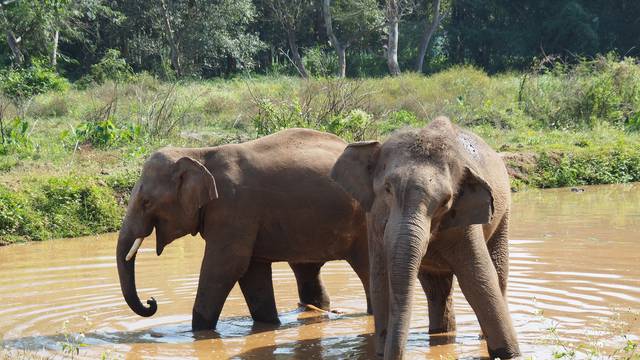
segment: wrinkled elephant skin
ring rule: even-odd
[[[452,297],[452,281],[455,274],[462,291],[476,314],[487,343],[491,358],[513,358],[520,354],[514,328],[507,308],[506,293],[508,270],[508,229],[510,205],[509,179],[503,161],[482,139],[453,125],[447,118],[439,117],[423,129],[403,130],[393,134],[382,144],[374,141],[350,144],[332,169],[332,177],[367,209],[371,271],[371,295],[376,331],[376,352],[386,359],[402,359],[407,340],[415,280],[419,279],[428,301],[429,333],[438,333],[456,330]]]
[[[193,312],[192,326],[194,330],[214,329],[226,298],[235,283],[239,284],[254,320],[278,323],[271,276],[271,262],[288,261],[295,273],[301,302],[328,309],[330,300],[319,277],[320,267],[327,261],[343,259],[348,261],[363,283],[368,298],[369,271],[365,212],[354,199],[330,178],[330,169],[348,144],[332,135],[310,130],[290,129],[254,141],[200,149],[166,148],[151,155],[144,165],[141,177],[133,189],[117,243],[117,263],[123,296],[132,310],[142,316],[152,316],[158,308],[154,299],[147,300],[148,307],[142,304],[136,290],[134,267],[137,247],[155,229],[157,255],[161,254],[165,246],[183,235],[200,233],[206,242],[205,250]]]

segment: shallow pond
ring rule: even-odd
[[[373,318],[365,313],[364,293],[357,277],[344,261],[325,264],[322,275],[332,300],[332,307],[341,311],[340,315],[297,310],[297,293],[293,275],[286,264],[274,264],[274,286],[282,323],[279,327],[253,325],[239,288],[234,289],[227,300],[217,331],[196,338],[190,331],[190,319],[204,244],[201,239],[188,237],[175,242],[158,259],[153,239],[145,242],[137,258],[137,283],[141,298],[156,297],[159,307],[157,315],[143,319],[130,311],[121,296],[115,264],[115,234],[97,236],[0,248],[0,340],[9,348],[60,351],[62,342],[87,344],[79,348],[81,357],[95,358],[106,352],[113,358],[149,358],[364,359],[372,358]],[[572,192],[568,189],[533,190],[515,194],[511,238],[510,308],[524,354],[540,359],[549,358],[555,350],[586,344],[602,348],[608,354],[628,340],[638,341],[640,335],[640,184],[624,185],[589,187],[583,192]],[[456,289],[455,298],[458,332],[447,336],[428,336],[426,300],[420,290],[416,292],[409,344],[409,358],[481,358],[486,355],[485,345],[479,337],[479,324],[460,291]],[[74,335],[81,331],[85,338],[76,340]]]

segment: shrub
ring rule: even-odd
[[[587,152],[568,154],[555,157],[545,153],[541,155],[535,170],[535,174],[531,181],[533,185],[544,188],[602,184],[622,183],[640,181],[640,151],[633,149],[616,148],[609,150],[602,150],[597,153]]]
[[[32,150],[33,145],[29,133],[29,123],[21,118],[16,116],[12,121],[5,123],[0,117],[0,155],[5,155],[12,152],[28,151]]]
[[[636,129],[640,110],[640,65],[636,64],[634,59],[624,59],[619,61],[615,55],[611,55],[583,61],[574,66],[566,66],[557,62],[549,67],[543,67],[541,72],[527,75],[523,79],[520,97],[523,110],[546,127],[561,129],[590,128],[601,122],[607,123],[620,127],[626,127],[632,130]]]
[[[325,77],[337,74],[338,69],[337,56],[333,53],[328,52],[325,47],[317,46],[307,50],[303,59],[303,62],[306,70],[313,76]]]
[[[83,86],[92,82],[99,84],[102,84],[109,80],[120,82],[126,82],[132,80],[134,76],[132,68],[127,64],[125,59],[121,57],[120,51],[115,49],[108,49],[102,59],[97,63],[91,66],[89,74],[84,78],[80,80],[78,85]]]
[[[0,244],[12,243],[23,239],[30,240],[41,240],[47,237],[47,231],[41,218],[33,209],[24,193],[19,193],[0,185]]]
[[[378,129],[382,135],[386,135],[398,129],[409,126],[414,127],[421,127],[425,125],[425,122],[418,119],[414,113],[404,110],[400,110],[393,112],[389,115],[379,124]]]
[[[318,130],[328,131],[349,141],[360,141],[365,140],[367,131],[373,124],[372,116],[364,111],[359,109],[355,109],[350,111],[345,117],[339,116],[334,118],[325,126],[321,126]]]
[[[54,237],[71,237],[111,231],[118,229],[123,212],[116,202],[113,194],[109,188],[96,185],[91,179],[70,177],[52,178],[40,185],[39,193],[33,199],[34,207],[45,220],[47,227]]]
[[[22,103],[36,95],[51,91],[64,91],[68,89],[69,85],[68,81],[56,73],[54,69],[47,65],[45,61],[34,61],[30,68],[20,69],[15,69],[0,71],[0,91],[17,103]]]
[[[140,126],[133,124],[126,124],[116,125],[111,117],[105,120],[99,121],[88,121],[83,123],[76,128],[69,131],[64,131],[62,134],[63,139],[74,144],[77,143],[90,144],[99,148],[109,148],[127,144],[141,137],[141,130]]]

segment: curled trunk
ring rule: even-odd
[[[135,255],[128,261],[125,259],[135,240],[135,237],[127,235],[126,226],[123,226],[118,239],[116,255],[119,278],[122,292],[125,300],[131,309],[140,316],[149,317],[155,314],[157,310],[157,304],[155,299],[151,298],[146,301],[148,307],[142,303],[137,293],[135,278]]]

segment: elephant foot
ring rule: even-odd
[[[321,263],[311,263],[309,264],[290,264],[291,267],[296,277],[300,303],[312,305],[323,310],[330,311],[330,299],[319,276],[320,269],[323,264]]]
[[[209,330],[215,330],[216,325],[217,321],[213,321],[209,320],[203,316],[201,314],[194,311],[192,315],[192,330],[193,332]]]
[[[517,358],[521,355],[519,350],[516,346],[516,348],[506,348],[494,349],[496,350],[489,349],[489,355],[491,359],[496,359],[496,358],[504,360]]]
[[[263,311],[259,310],[256,310],[251,314],[252,318],[255,322],[260,322],[268,324],[278,325],[281,323],[278,316],[277,317],[277,313],[274,315],[270,308]]]

